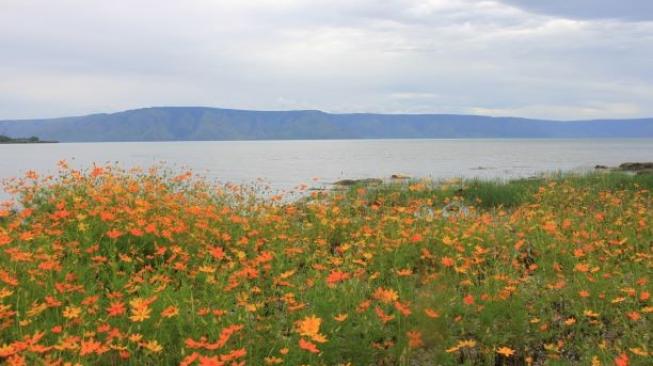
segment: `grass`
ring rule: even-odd
[[[576,189],[589,189],[596,193],[603,191],[632,190],[644,189],[653,190],[653,174],[636,175],[623,172],[607,172],[599,171],[581,174],[559,173],[526,179],[504,180],[489,180],[475,179],[469,180],[453,179],[446,181],[435,182],[423,181],[413,181],[407,184],[400,182],[387,184],[377,187],[360,184],[350,190],[349,197],[354,194],[356,188],[364,188],[370,192],[367,198],[372,198],[376,195],[393,197],[397,203],[404,204],[414,199],[436,199],[440,201],[455,200],[461,200],[466,204],[475,206],[483,209],[512,208],[523,204],[532,203],[539,188],[551,182],[562,182]],[[423,186],[429,189],[409,189]]]
[[[213,365],[648,365],[653,351],[651,285],[653,266],[653,176],[612,173],[581,175],[559,174],[538,179],[513,181],[411,182],[368,187],[356,185],[342,192],[315,192],[296,202],[277,197],[262,198],[245,187],[215,186],[190,174],[172,175],[156,170],[126,172],[110,166],[75,172],[63,163],[58,178],[40,178],[34,171],[8,185],[19,201],[0,209],[0,357],[6,364]],[[442,206],[464,208],[442,215]]]

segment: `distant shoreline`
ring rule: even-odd
[[[58,141],[48,140],[41,140],[37,137],[23,138],[12,138],[7,136],[1,135],[0,136],[0,144],[29,144],[52,143],[58,143]]]
[[[438,139],[537,138],[653,138],[653,118],[597,120],[555,121],[512,117],[496,117],[473,115],[429,114],[376,114],[370,113],[336,114],[312,110],[278,111],[255,111],[200,107],[154,107],[114,113],[50,119],[12,120],[0,121],[0,133],[13,136],[38,136],[44,139],[66,142],[151,141],[178,141],[217,140],[226,141],[249,140],[317,140],[364,139],[399,139],[432,138]]]
[[[77,140],[63,141],[47,140],[35,142],[4,142],[0,141],[0,144],[41,143],[74,144],[110,144],[123,143],[127,144],[154,143],[249,143],[255,142],[260,143],[306,142],[353,142],[351,141],[372,142],[413,141],[444,141],[448,142],[459,141],[504,141],[508,142],[523,141],[597,141],[624,140],[630,141],[647,140],[653,140],[653,137],[476,137],[448,138],[412,137],[378,138],[277,138],[255,139],[221,139],[209,140],[205,139],[175,140],[172,139],[160,140]]]
[[[35,142],[25,141],[12,141],[6,142],[8,141],[2,141],[0,144],[47,144],[60,143],[57,141],[39,141]]]

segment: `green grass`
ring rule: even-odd
[[[648,365],[653,347],[651,302],[653,263],[653,177],[612,172],[583,175],[557,174],[540,178],[509,181],[405,182],[374,186],[356,185],[343,191],[314,192],[297,201],[258,197],[248,189],[215,186],[187,175],[171,176],[158,173],[128,173],[108,166],[81,173],[65,169],[54,182],[31,177],[17,184],[22,210],[0,209],[0,358],[10,364],[152,365],[278,365],[593,365],[612,365],[628,356],[630,365]],[[441,209],[453,202],[465,207],[465,214],[442,215]]]
[[[594,193],[605,191],[632,190],[644,189],[653,190],[653,174],[645,174],[639,175],[623,172],[611,171],[609,172],[594,172],[581,174],[559,173],[525,179],[504,180],[500,179],[455,179],[447,181],[426,181],[414,180],[406,182],[392,182],[377,186],[370,186],[363,184],[358,184],[348,188],[348,197],[354,197],[358,189],[365,189],[367,193],[367,198],[373,200],[378,197],[389,198],[393,204],[404,204],[415,199],[430,199],[437,202],[449,202],[453,200],[459,200],[468,205],[486,209],[493,208],[509,208],[533,202],[535,193],[542,187],[550,184],[563,183],[576,189],[585,188],[589,189]],[[410,187],[419,184],[425,185],[426,190],[410,191]]]

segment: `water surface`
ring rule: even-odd
[[[506,178],[527,177],[543,172],[589,169],[598,164],[614,166],[627,161],[653,161],[653,139],[496,139],[414,140],[333,140],[176,142],[75,143],[0,145],[0,179],[21,175],[27,170],[35,170],[43,173],[55,172],[57,160],[66,159],[75,168],[87,167],[94,163],[117,162],[126,167],[145,167],[161,163],[180,169],[187,168],[221,182],[250,183],[259,178],[265,179],[274,189],[291,189],[301,183],[315,185],[312,179],[317,176],[323,184],[346,178],[387,177],[398,172],[417,177],[443,179],[455,177]]]

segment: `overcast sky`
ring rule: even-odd
[[[469,0],[146,0],[0,0],[0,119],[67,116],[166,105],[185,105],[267,110],[316,109],[332,112],[457,113],[565,119],[653,117],[653,0],[511,0],[491,1]]]

